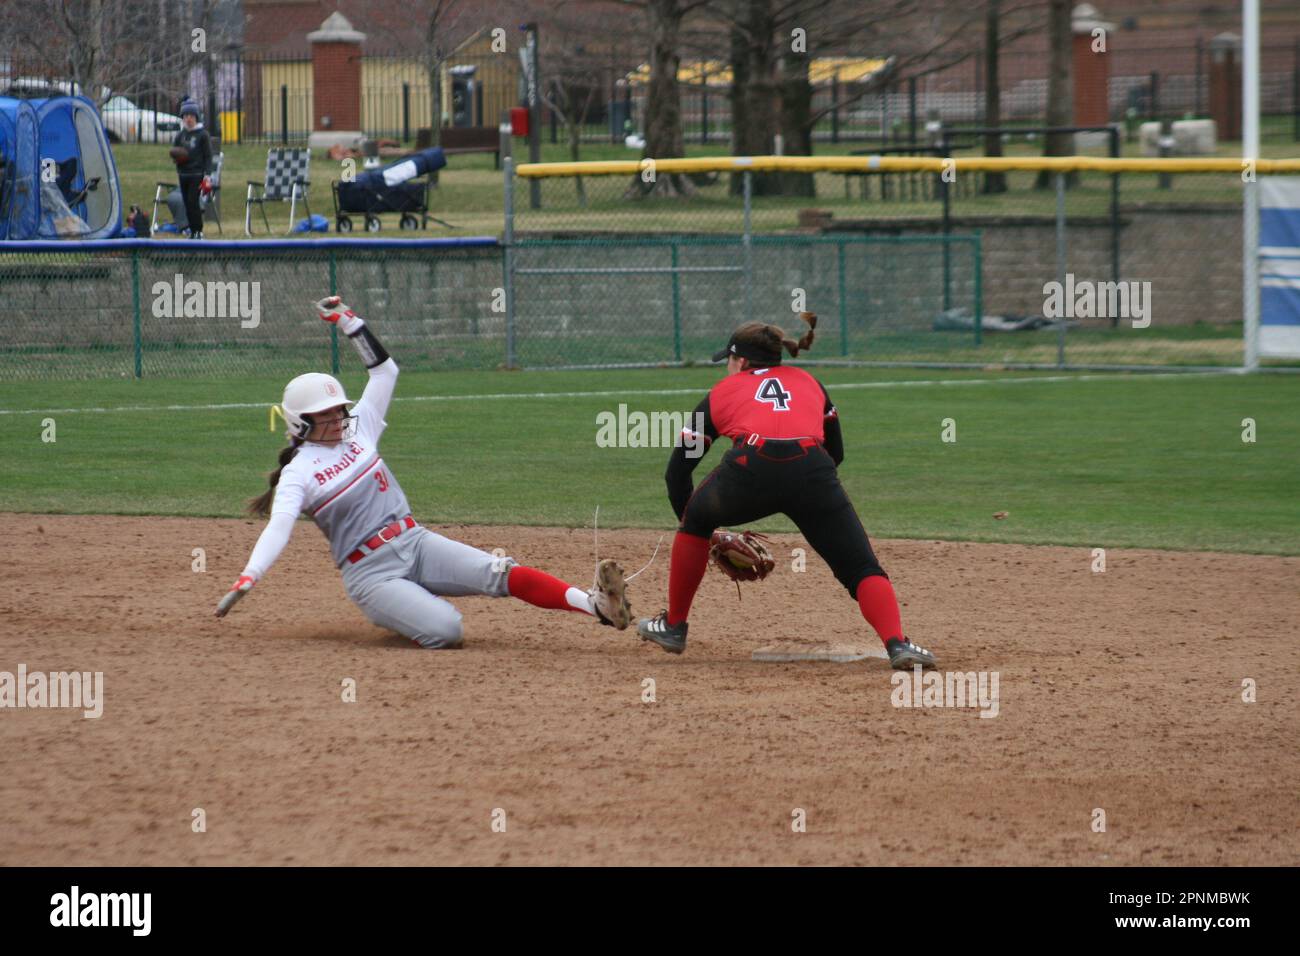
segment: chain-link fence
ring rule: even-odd
[[[1120,168],[1084,162],[1059,177],[1027,157],[994,169],[982,161],[877,158],[808,160],[810,171],[772,170],[756,157],[751,169],[718,170],[731,160],[525,166],[517,177],[507,171],[507,271],[519,339],[515,357],[525,364],[581,364],[567,345],[548,346],[532,338],[540,328],[588,327],[597,322],[578,303],[596,302],[611,341],[630,329],[651,329],[673,348],[640,349],[642,361],[690,361],[701,355],[691,336],[692,322],[713,332],[751,318],[779,323],[793,302],[803,301],[841,336],[809,360],[844,359],[886,364],[946,363],[1052,367],[1241,366],[1244,356],[1242,257],[1243,178],[1238,161],[1165,163],[1169,172],[1147,172],[1151,162],[1129,161]],[[609,351],[608,362],[635,361],[636,348]]]
[[[322,335],[309,303],[335,290],[380,322],[408,368],[580,367],[689,363],[704,360],[739,323],[752,319],[793,327],[800,309],[820,314],[819,340],[808,361],[1018,367],[1228,367],[1248,364],[1243,323],[1242,176],[1232,161],[1147,162],[1125,161],[1123,174],[1104,161],[1076,161],[1059,173],[1041,160],[971,161],[831,158],[775,171],[766,157],[733,171],[717,169],[729,160],[686,160],[687,170],[661,163],[655,177],[640,163],[581,165],[582,176],[525,177],[506,163],[504,236],[464,240],[301,239],[254,242],[112,241],[97,243],[0,243],[0,296],[6,308],[6,336],[0,346],[0,380],[118,376],[184,376],[290,372],[337,361],[336,345]],[[1298,161],[1260,162],[1260,176],[1300,169]]]
[[[362,314],[374,316],[404,368],[492,368],[502,363],[506,322],[500,306],[501,254],[495,238],[471,240],[341,240],[198,243],[181,241],[117,240],[99,243],[22,243],[0,243],[0,299],[5,305],[5,334],[0,345],[0,380],[125,377],[224,376],[234,374],[291,374],[315,368],[338,368],[338,347],[316,316],[311,303],[338,291]]]
[[[510,363],[528,366],[604,366],[703,362],[724,343],[733,329],[748,317],[796,329],[796,312],[805,309],[819,313],[818,342],[809,357],[820,359],[865,359],[903,355],[936,361],[955,360],[979,348],[980,249],[978,236],[879,237],[742,235],[520,240],[510,250],[513,314]]]

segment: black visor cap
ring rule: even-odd
[[[725,361],[731,356],[746,358],[753,362],[768,366],[780,364],[781,354],[779,350],[775,353],[747,343],[737,343],[734,336],[729,341],[727,346],[713,354],[712,359],[714,363]]]

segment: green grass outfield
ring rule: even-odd
[[[891,537],[1300,554],[1300,375],[1128,375],[819,369],[843,415],[847,454],[840,473],[871,534]],[[662,480],[666,448],[597,448],[596,415],[625,403],[634,411],[689,411],[719,374],[714,368],[590,372],[456,372],[403,374],[383,448],[420,518],[429,522],[589,526],[599,504],[602,526],[674,527]],[[0,383],[0,435],[7,453],[0,511],[235,516],[248,496],[259,491],[283,441],[281,425],[269,432],[267,406],[278,399],[282,379]],[[365,380],[350,354],[342,380],[356,399]],[[940,441],[944,418],[955,419],[957,442]],[[1256,421],[1257,441],[1242,442],[1242,419]],[[42,442],[42,421],[54,418],[57,441]],[[791,530],[784,518],[758,526],[773,531]],[[721,457],[716,449],[702,462],[699,478]]]

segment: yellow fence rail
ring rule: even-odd
[[[1056,157],[974,157],[968,158],[865,156],[756,156],[521,164],[515,168],[516,175],[525,178],[624,175],[635,175],[649,167],[660,173],[739,172],[839,172],[843,173],[886,172],[971,172],[1024,171],[1126,173],[1242,173],[1252,168],[1256,174],[1300,174],[1300,159],[1182,158],[1121,158],[1078,156]]]

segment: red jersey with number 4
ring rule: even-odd
[[[752,369],[726,376],[709,393],[709,412],[711,421],[718,434],[744,441],[750,434],[766,438],[784,439],[810,437],[824,442],[824,420],[837,414],[824,389],[814,376],[799,368],[778,366],[765,369]]]

